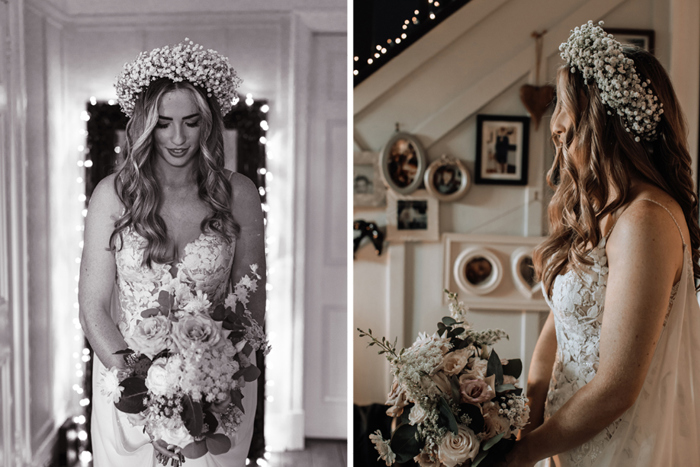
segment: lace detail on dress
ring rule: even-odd
[[[545,297],[554,314],[558,348],[545,405],[545,419],[549,418],[561,408],[579,389],[592,380],[598,370],[600,337],[608,273],[607,258],[605,248],[607,237],[604,237],[598,246],[592,249],[588,255],[594,263],[586,271],[579,274],[572,270],[556,278],[553,285],[551,301]],[[594,465],[594,461],[602,451],[621,423],[622,417],[611,424],[587,442],[569,451],[558,454],[563,467],[575,466],[580,467]],[[673,288],[666,316],[667,319],[678,290],[679,281]]]
[[[169,284],[173,277],[171,273],[172,265],[153,262],[151,268],[141,264],[146,241],[133,228],[129,227],[123,231],[115,253],[118,293],[120,308],[116,322],[123,336],[128,337],[137,323],[141,320],[141,312],[147,308],[157,307],[160,288]],[[229,244],[220,236],[210,233],[201,233],[199,237],[185,246],[183,257],[174,265],[177,269],[177,276],[180,282],[187,283],[193,291],[200,290],[207,295],[211,302],[222,300],[227,288],[235,249],[235,242]]]

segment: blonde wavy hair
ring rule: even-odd
[[[687,144],[687,126],[678,101],[668,76],[659,62],[649,53],[638,48],[624,47],[623,53],[634,60],[637,72],[645,79],[651,80],[650,87],[663,105],[664,111],[657,128],[658,138],[651,142],[635,142],[633,136],[626,131],[620,118],[613,111],[611,116],[600,97],[600,92],[594,80],[585,85],[580,73],[571,73],[567,64],[559,69],[558,76],[565,85],[559,91],[560,111],[568,114],[572,123],[561,145],[554,133],[552,138],[556,148],[554,163],[547,175],[548,183],[555,191],[548,209],[550,234],[546,240],[536,248],[533,257],[536,275],[542,282],[547,295],[551,296],[554,279],[568,269],[580,272],[593,263],[587,255],[592,245],[597,245],[602,237],[600,222],[605,216],[620,209],[628,200],[632,177],[636,176],[660,188],[674,198],[682,208],[689,230],[695,280],[700,279],[700,228],[698,224],[698,202],[692,178],[691,160]]]
[[[159,119],[158,107],[164,95],[175,90],[185,90],[191,94],[201,116],[199,150],[195,166],[199,198],[211,209],[211,214],[205,217],[200,226],[202,232],[209,231],[217,233],[229,242],[238,235],[240,228],[232,216],[231,205],[232,186],[224,172],[223,123],[220,108],[215,98],[208,98],[203,90],[187,82],[174,82],[164,77],[153,82],[136,100],[134,112],[126,127],[125,158],[118,168],[114,182],[115,190],[124,208],[123,214],[115,223],[115,228],[110,238],[110,247],[114,252],[122,242],[122,234],[129,226],[147,241],[142,262],[150,268],[154,261],[162,264],[173,261],[168,246],[167,226],[159,213],[161,202],[161,189],[154,173],[153,161],[155,157],[154,132]]]

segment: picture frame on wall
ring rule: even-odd
[[[425,152],[417,138],[413,135],[403,132],[396,132],[389,140],[381,150],[379,162],[380,172],[386,186],[396,193],[406,195],[410,194],[420,187],[423,182],[423,176],[427,166]]]
[[[379,168],[379,153],[375,152],[364,152],[354,152],[353,171],[353,201],[354,207],[381,207],[385,205],[386,199],[386,189],[382,181]]]
[[[441,201],[455,201],[463,197],[472,185],[472,177],[465,165],[458,159],[444,154],[437,160],[432,162],[425,171],[424,179],[424,183],[429,193]]]
[[[607,33],[612,34],[617,41],[624,45],[630,45],[638,47],[651,53],[652,55],[655,54],[655,31],[648,29],[636,29],[614,28],[604,28]]]
[[[475,184],[526,185],[528,180],[528,165],[530,117],[518,116],[477,115],[477,142],[475,164]]]
[[[425,190],[418,190],[410,195],[402,195],[391,191],[387,193],[387,233],[386,240],[391,241],[439,241],[439,201]]]

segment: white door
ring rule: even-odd
[[[306,220],[304,351],[305,436],[317,438],[346,438],[347,402],[347,238],[347,107],[346,34],[313,34],[312,39],[311,68],[307,85],[310,103],[309,118]]]

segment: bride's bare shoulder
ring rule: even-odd
[[[232,201],[231,206],[234,213],[252,209],[256,211],[260,208],[260,196],[257,188],[253,182],[245,175],[235,172],[231,172],[227,170],[226,173],[232,187]]]
[[[116,190],[115,184],[116,174],[111,174],[102,179],[95,188],[90,198],[88,212],[93,211],[99,211],[101,215],[105,215],[111,218],[119,216],[123,207]]]

